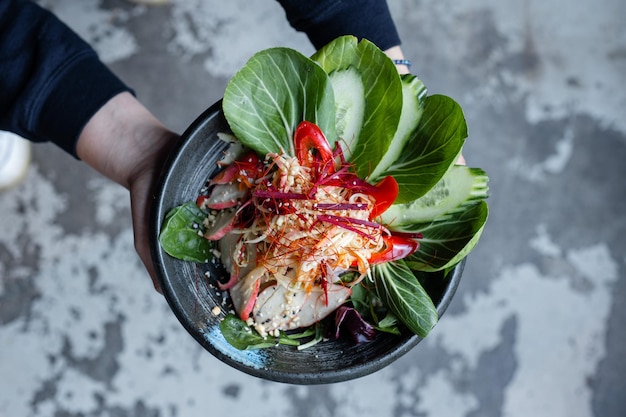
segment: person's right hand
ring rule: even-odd
[[[130,196],[135,248],[151,277],[156,290],[160,292],[151,256],[149,231],[150,212],[155,193],[155,187],[165,160],[179,136],[168,130],[139,102],[130,93],[121,93],[110,100],[92,117],[83,130],[77,144],[77,156],[110,179],[130,190]]]

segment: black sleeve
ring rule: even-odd
[[[344,35],[353,35],[361,39],[365,38],[377,45],[380,49],[385,50],[394,46],[400,45],[400,39],[387,4],[386,0],[278,0],[285,11],[289,22],[296,30],[306,33],[315,48],[319,49],[337,37]]]
[[[107,101],[120,92],[130,91],[98,58],[94,50],[51,13],[30,1],[16,0],[0,0],[0,129],[14,132],[33,141],[52,141],[74,156],[76,142],[85,124]]]

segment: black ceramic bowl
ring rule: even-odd
[[[158,243],[158,235],[165,215],[171,208],[196,198],[208,178],[213,175],[218,160],[226,146],[217,136],[217,132],[230,132],[218,102],[201,114],[182,136],[179,147],[174,151],[165,167],[153,208],[151,237],[153,259],[162,290],[171,308],[184,327],[205,349],[222,361],[241,371],[260,378],[279,382],[301,384],[318,384],[344,381],[367,375],[388,365],[414,347],[422,339],[408,332],[399,336],[380,333],[373,342],[356,346],[347,341],[327,341],[301,351],[289,346],[278,346],[270,349],[240,351],[231,346],[224,338],[219,329],[220,320],[227,314],[230,300],[227,292],[220,292],[215,285],[215,280],[204,276],[207,271],[212,278],[221,273],[213,264],[196,264],[175,259],[163,252]],[[434,277],[422,283],[431,297],[441,317],[447,307],[459,283],[463,267],[463,262],[447,277]],[[220,312],[217,316],[212,311],[216,305],[220,307]]]

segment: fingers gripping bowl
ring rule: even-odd
[[[390,60],[372,44],[346,36],[333,42],[309,59],[291,50],[277,48],[257,53],[229,83],[223,99],[201,115],[183,135],[180,145],[166,166],[155,204],[152,223],[154,261],[163,292],[177,317],[194,338],[219,359],[247,373],[275,381],[310,384],[342,381],[368,374],[392,362],[420,341],[444,312],[458,284],[467,253],[474,247],[486,220],[486,176],[481,169],[454,166],[467,133],[460,106],[446,96],[426,96],[424,85],[415,76],[399,76]],[[345,316],[337,313],[333,323],[315,324],[315,344],[307,343],[302,351],[291,346],[273,346],[274,341],[302,344],[278,333],[292,328],[276,328],[266,342],[265,327],[254,321],[277,299],[272,294],[313,294],[329,306],[330,288],[350,294],[349,304],[336,310],[354,310],[349,321],[361,323],[359,313],[373,324],[367,334],[368,344],[328,336],[319,329],[336,326],[332,334],[337,337]],[[265,159],[257,177],[249,177],[242,168],[248,160],[225,167],[222,158],[229,145],[217,135],[230,132],[244,148]],[[237,190],[238,206],[225,208],[223,199],[209,214],[197,208],[196,199],[211,177],[212,190]],[[229,260],[239,261],[239,251],[226,244],[237,240],[246,254],[254,253],[251,273],[234,272]],[[361,240],[372,246],[364,253],[358,244],[346,249],[343,245]],[[293,221],[297,232],[284,234],[283,221]],[[219,240],[220,255],[210,247],[206,240]],[[294,168],[299,173],[297,184],[286,180]],[[249,342],[250,325],[258,331],[256,342]],[[226,281],[237,284],[228,291],[220,291]],[[232,182],[233,171],[245,185]],[[242,320],[228,314],[235,311]]]

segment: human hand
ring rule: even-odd
[[[151,256],[150,246],[149,227],[151,203],[154,198],[155,187],[165,160],[179,136],[164,127],[148,110],[129,93],[121,93],[110,100],[93,116],[82,131],[77,144],[77,156],[110,179],[130,190],[130,197],[135,249],[151,277],[156,291],[160,290]]]
[[[144,168],[137,170],[136,174],[132,176],[129,185],[130,197],[135,249],[151,277],[154,286],[157,291],[161,292],[152,260],[150,244],[150,220],[151,204],[154,199],[156,189],[155,189],[165,157],[170,146],[166,146],[149,157],[149,160],[144,160]]]

